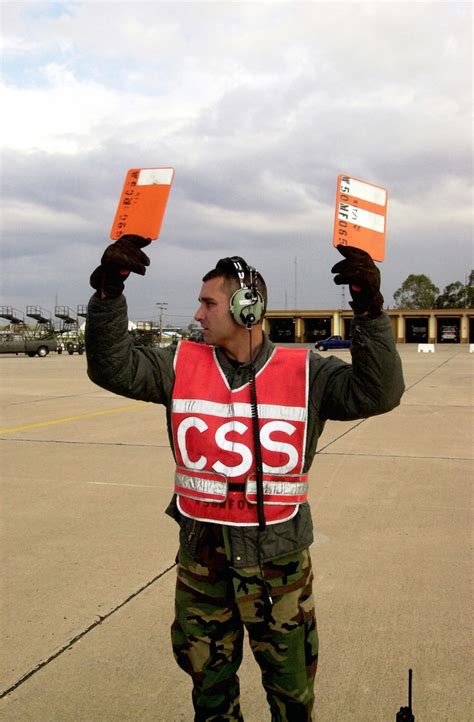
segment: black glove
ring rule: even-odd
[[[147,255],[140,249],[151,243],[151,239],[131,234],[121,236],[118,240],[107,247],[101,259],[101,265],[94,270],[90,278],[90,285],[99,292],[102,298],[116,298],[124,291],[124,282],[131,272],[145,276],[146,266],[150,266],[150,261]]]
[[[346,258],[334,265],[331,271],[337,274],[333,280],[337,285],[349,284],[352,300],[350,304],[355,314],[365,315],[369,318],[376,318],[382,311],[384,299],[380,291],[380,273],[369,254],[362,250],[351,246],[337,245],[338,250]]]

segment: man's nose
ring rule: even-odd
[[[203,318],[202,309],[202,303],[198,308],[194,316],[194,320],[198,322],[201,322],[202,316]]]

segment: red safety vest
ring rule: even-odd
[[[183,515],[199,520],[241,526],[258,525],[252,409],[249,383],[232,390],[217,361],[215,347],[185,341],[180,343],[175,358],[175,381],[172,398],[171,421],[176,462],[175,489],[179,509]],[[269,360],[256,376],[258,410],[263,469],[263,485],[266,522],[270,524],[287,520],[296,514],[299,504],[307,499],[308,479],[303,473],[307,426],[309,356],[306,349],[275,348]]]

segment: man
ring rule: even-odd
[[[89,376],[96,384],[125,396],[166,405],[168,432],[176,464],[175,492],[167,511],[180,525],[180,546],[177,561],[176,614],[172,629],[173,651],[178,664],[192,677],[195,722],[241,721],[238,673],[245,629],[260,668],[273,722],[305,722],[312,719],[318,640],[312,592],[312,575],[309,547],[313,540],[311,515],[307,501],[308,475],[326,419],[350,420],[387,412],[398,404],[404,389],[401,366],[388,317],[383,313],[379,271],[366,253],[350,247],[338,247],[345,258],[333,267],[336,283],[349,283],[353,300],[352,365],[334,357],[325,358],[301,348],[275,347],[261,329],[268,295],[263,278],[240,257],[223,258],[203,279],[195,320],[201,323],[204,343],[182,342],[178,346],[160,349],[134,347],[129,337],[124,282],[130,271],[143,274],[150,261],[141,249],[150,241],[136,236],[124,236],[106,249],[100,265],[91,276],[91,286],[98,290],[89,303],[86,337]]]

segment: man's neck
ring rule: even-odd
[[[242,333],[236,334],[236,338],[225,345],[220,347],[227,357],[233,361],[241,364],[245,364],[255,359],[259,352],[263,342],[263,333],[260,325],[257,327],[252,327],[250,330],[242,329]]]

